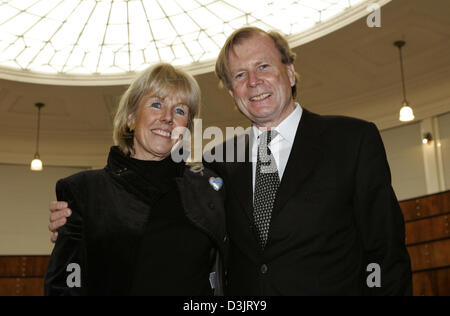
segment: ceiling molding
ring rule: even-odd
[[[367,16],[371,13],[368,8],[373,5],[377,6],[377,4],[380,8],[392,1],[393,0],[375,0],[368,3],[363,3],[359,5],[349,9],[342,14],[335,18],[323,23],[312,29],[295,35],[287,36],[287,38],[291,47],[297,47],[327,35],[344,27],[356,21],[365,16]]]

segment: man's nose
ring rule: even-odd
[[[250,71],[248,74],[248,85],[251,87],[255,87],[262,82],[257,73],[253,71]]]

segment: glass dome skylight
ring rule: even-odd
[[[8,79],[8,74],[28,76],[58,77],[71,76],[79,78],[87,77],[130,76],[133,72],[141,70],[153,63],[161,61],[198,69],[203,69],[202,65],[210,65],[203,70],[212,70],[211,66],[227,36],[240,26],[251,25],[266,29],[275,29],[292,38],[327,22],[332,26],[332,20],[359,7],[359,17],[369,14],[365,9],[370,1],[364,0],[171,0],[0,0],[0,77]]]

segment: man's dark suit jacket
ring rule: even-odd
[[[247,146],[245,162],[215,162],[208,165],[224,178],[227,189],[226,209],[230,248],[227,277],[228,281],[226,295],[411,295],[412,291],[410,260],[405,245],[404,220],[397,200],[391,185],[391,176],[383,144],[375,124],[352,118],[336,116],[320,116],[304,109],[287,165],[276,197],[267,244],[264,250],[259,246],[254,226],[253,213],[252,166]],[[368,269],[370,263],[379,264],[381,287],[369,287],[367,281],[376,281],[376,270]]]

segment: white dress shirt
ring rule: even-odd
[[[276,163],[280,179],[281,182],[290,154],[299,124],[302,116],[303,110],[299,104],[295,103],[296,107],[294,111],[278,125],[275,129],[279,134],[270,142],[269,147]],[[252,142],[252,165],[253,169],[252,173],[253,177],[253,193],[255,188],[255,181],[257,158],[259,142],[259,136],[265,131],[253,126],[251,135],[255,141]]]

